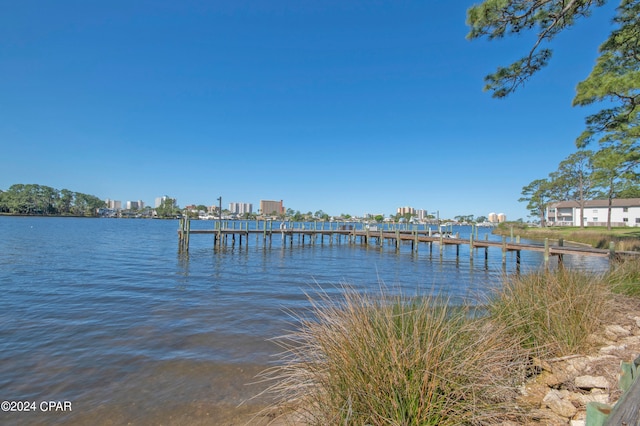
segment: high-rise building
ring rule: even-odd
[[[156,208],[161,206],[164,200],[165,201],[167,198],[167,196],[161,196],[163,197],[159,197],[155,198],[155,206]]]
[[[410,207],[401,207],[397,209],[397,214],[403,215],[408,214],[414,215],[416,212],[416,210],[414,208]]]
[[[122,208],[122,204],[121,201],[106,199],[105,202],[107,206],[108,209],[120,210]]]
[[[127,201],[126,204],[126,209],[132,210],[136,210],[143,209],[144,207],[144,202],[140,200],[136,201]]]
[[[260,200],[260,213],[263,215],[274,215],[284,214],[285,210],[284,211],[283,200],[278,201]]]
[[[237,214],[242,215],[253,212],[253,205],[250,203],[241,203],[233,202],[229,204],[229,211],[233,214]]]

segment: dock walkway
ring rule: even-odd
[[[543,252],[545,265],[551,256],[556,256],[561,264],[564,255],[572,255],[606,257],[613,259],[629,256],[640,257],[640,252],[615,251],[612,243],[609,249],[601,249],[578,246],[565,246],[561,240],[555,245],[550,245],[548,239],[541,245],[520,243],[519,236],[508,242],[506,237],[502,237],[502,241],[488,241],[488,233],[484,239],[474,239],[472,231],[469,239],[460,238],[450,231],[412,230],[357,229],[353,226],[345,225],[324,230],[324,223],[320,229],[316,226],[312,228],[289,226],[273,228],[271,222],[264,222],[262,228],[256,223],[256,229],[249,229],[248,222],[237,229],[235,224],[231,227],[217,221],[214,229],[191,229],[189,219],[180,219],[178,234],[180,251],[189,251],[190,235],[206,234],[213,235],[213,245],[219,247],[227,244],[243,246],[243,238],[246,246],[250,236],[255,236],[258,242],[262,236],[263,244],[270,247],[273,235],[279,235],[282,240],[282,246],[292,245],[296,239],[302,244],[329,244],[345,242],[352,244],[375,245],[382,246],[386,243],[394,245],[398,251],[401,244],[410,244],[413,251],[417,251],[420,243],[428,244],[430,253],[433,249],[433,243],[437,244],[441,253],[446,245],[456,245],[456,255],[459,256],[461,245],[469,245],[469,256],[473,259],[475,249],[484,249],[484,256],[487,260],[489,247],[500,249],[502,253],[502,264],[506,263],[507,252],[516,252],[516,262],[519,266],[522,251],[532,251]]]

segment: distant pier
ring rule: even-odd
[[[560,239],[556,245],[551,245],[548,239],[544,239],[544,245],[528,244],[520,243],[520,236],[512,237],[508,240],[504,235],[501,241],[489,241],[486,233],[484,239],[475,239],[473,230],[468,239],[459,238],[458,234],[453,234],[452,231],[427,229],[423,230],[400,229],[398,225],[392,230],[374,226],[370,228],[356,229],[354,225],[329,223],[329,228],[325,230],[325,223],[314,222],[311,226],[293,222],[284,222],[275,228],[272,221],[255,221],[255,229],[249,229],[249,222],[227,222],[215,221],[214,229],[196,230],[191,229],[190,220],[184,218],[179,221],[178,235],[180,252],[188,252],[190,236],[204,234],[213,235],[213,246],[218,247],[230,245],[248,245],[249,236],[255,236],[257,242],[262,241],[265,247],[271,247],[273,235],[279,235],[282,240],[282,247],[293,246],[295,239],[300,244],[328,244],[341,243],[382,246],[386,243],[394,245],[399,251],[401,244],[410,244],[412,251],[417,252],[420,243],[425,243],[432,254],[434,242],[442,255],[445,245],[456,245],[456,256],[460,257],[460,246],[465,245],[469,246],[469,256],[473,261],[475,249],[484,249],[484,260],[488,260],[489,248],[500,249],[502,254],[502,263],[506,264],[507,252],[516,252],[516,265],[520,265],[522,251],[543,252],[545,266],[552,256],[556,256],[559,264],[562,264],[564,255],[594,256],[615,259],[627,256],[640,257],[640,252],[622,251],[615,251],[613,242],[609,249],[600,249],[578,246],[565,246]]]

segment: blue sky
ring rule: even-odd
[[[582,130],[589,109],[571,107],[576,84],[587,76],[597,56],[597,48],[610,31],[611,5],[556,39],[552,63],[512,97],[498,101],[482,90],[484,76],[500,65],[506,65],[528,51],[532,38],[524,36],[490,42],[466,40],[465,11],[474,1],[377,1],[243,0],[225,1],[55,1],[23,0],[0,3],[0,190],[17,183],[34,183],[119,200],[142,200],[149,204],[162,194],[177,198],[179,204],[216,204],[220,195],[226,208],[229,202],[251,202],[257,210],[260,199],[284,200],[285,207],[304,212],[322,210],[330,214],[392,214],[400,205],[440,212],[440,216],[506,214],[509,220],[528,217],[525,203],[518,202],[522,187],[556,169],[559,162],[575,151],[574,140]]]

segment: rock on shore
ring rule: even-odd
[[[616,296],[612,311],[598,332],[590,337],[594,349],[588,353],[547,360],[534,360],[539,372],[522,386],[518,403],[521,407],[531,410],[533,417],[532,424],[585,426],[586,404],[593,401],[613,406],[621,394],[618,383],[621,363],[633,361],[640,353],[640,300]],[[503,426],[512,426],[506,422]]]

